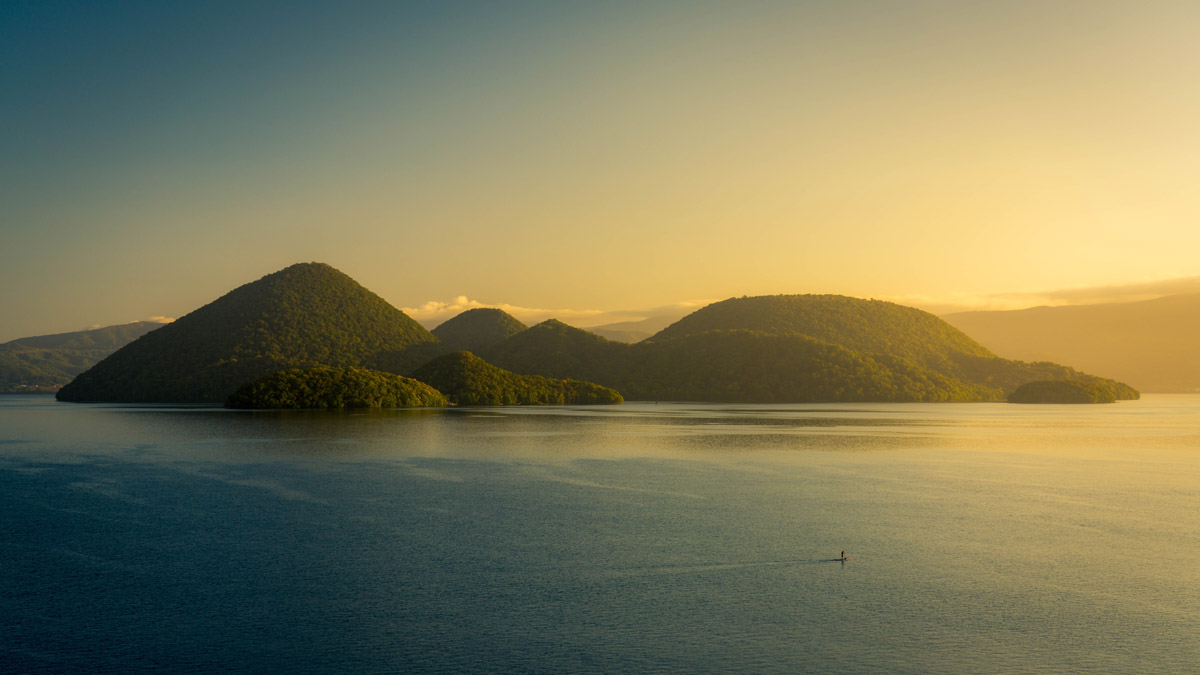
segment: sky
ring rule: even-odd
[[[1200,278],[1200,86],[1200,3],[1184,0],[1126,2],[867,0],[768,2],[102,2],[0,2],[0,340],[187,313],[232,289],[298,261],[326,261],[402,309],[497,305],[576,316],[584,324],[635,318],[640,310],[684,307],[733,296],[781,293],[841,293],[940,309],[1078,301],[1093,291],[1185,286]]]

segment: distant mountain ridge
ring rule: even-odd
[[[1145,391],[1171,393],[1200,392],[1200,350],[1196,349],[1196,336],[1200,334],[1200,293],[1189,293],[1136,302],[1033,308],[1023,310],[962,312],[944,315],[944,319],[972,336],[993,351],[1024,360],[1051,360],[1087,370],[1109,374]]]
[[[113,352],[148,332],[165,325],[159,322],[140,321],[131,323],[64,333],[21,338],[0,344],[0,393],[35,392],[53,392]]]
[[[620,322],[588,327],[585,330],[610,340],[628,343],[636,343],[648,338],[661,331],[681,318],[679,314],[674,313],[669,315],[655,315],[641,320]]]

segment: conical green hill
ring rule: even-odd
[[[396,355],[438,340],[415,321],[335,268],[321,263],[301,263],[289,267],[238,288],[170,324],[145,335],[109,356],[59,391],[58,398],[65,401],[180,402],[221,402],[241,385],[282,369],[318,366],[377,366],[381,361],[400,362]]]
[[[609,340],[584,330],[570,326],[554,319],[550,319],[512,336],[502,342],[481,350],[481,356],[491,363],[516,373],[540,375],[553,378],[569,378],[595,382],[609,386],[614,372],[624,370],[629,345]]]
[[[448,351],[464,350],[477,352],[484,348],[501,342],[511,336],[526,330],[528,326],[502,310],[493,308],[476,308],[464,312],[450,319],[433,329],[432,333],[441,341],[443,347]]]

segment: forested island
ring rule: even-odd
[[[1024,383],[1042,380],[1079,382],[1120,399],[1138,398],[1129,386],[1049,362],[1027,363],[1000,358],[933,314],[891,303],[832,295],[788,295],[733,298],[704,307],[638,344],[615,342],[551,319],[530,328],[496,308],[470,310],[429,331],[340,271],[321,263],[302,263],[242,286],[174,322],[145,334],[85,371],[57,393],[65,401],[192,402],[243,401],[231,395],[253,382],[259,401],[299,399],[322,408],[326,399],[287,394],[282,388],[334,380],[329,368],[344,373],[379,373],[338,380],[334,402],[388,402],[379,376],[412,376],[433,386],[451,403],[464,405],[614,403],[622,399],[731,402],[1004,401]],[[354,381],[364,388],[359,397],[346,388]]]

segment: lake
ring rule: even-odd
[[[1147,395],[1141,400],[1092,407],[992,404],[719,405],[631,403],[613,407],[465,409],[357,412],[252,412],[206,408],[60,404],[45,396],[0,396],[0,670],[7,672],[409,672],[1196,673],[1200,652],[1200,396]]]

